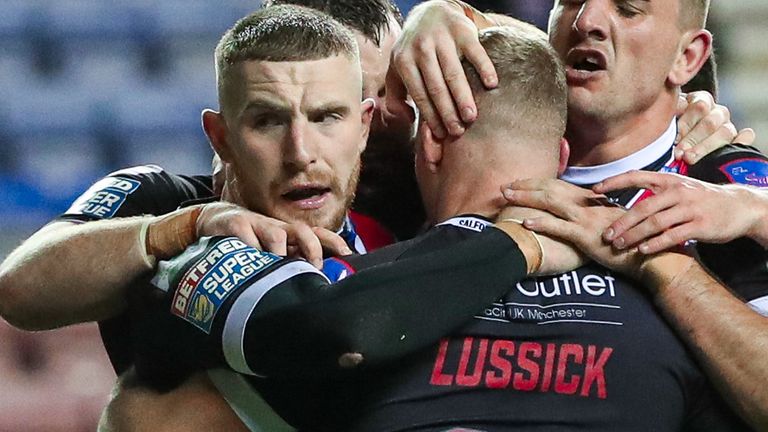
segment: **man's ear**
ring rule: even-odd
[[[227,163],[231,162],[233,158],[231,150],[229,147],[228,136],[228,128],[225,119],[221,113],[206,108],[202,113],[202,126],[208,138],[210,146],[223,162]]]
[[[371,128],[372,119],[376,109],[376,104],[375,100],[371,98],[368,98],[362,101],[361,107],[361,111],[362,131],[360,151],[361,153],[365,150],[370,132]]]
[[[570,147],[568,142],[566,138],[561,138],[560,143],[559,163],[558,172],[558,177],[562,176],[567,168],[570,154]]]
[[[433,173],[437,172],[438,168],[441,163],[443,155],[443,140],[436,137],[426,122],[422,122],[419,127],[418,133],[420,142],[420,151],[422,152],[422,156],[428,167],[429,171]]]
[[[712,50],[713,38],[712,34],[706,30],[700,29],[700,30],[688,32],[684,37],[679,54],[668,76],[667,80],[670,85],[674,87],[681,87],[691,80],[698,72],[702,67],[711,54]]]

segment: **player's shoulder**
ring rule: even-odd
[[[326,258],[324,261],[322,272],[331,282],[336,282],[365,269],[379,265],[396,261],[414,246],[421,241],[420,236],[412,239],[388,245],[375,250],[375,251],[363,254],[354,254],[345,256]]]
[[[77,198],[61,218],[75,220],[95,220],[149,214],[163,214],[178,208],[183,202],[213,196],[211,176],[190,176],[171,173],[156,165],[142,165],[115,171],[98,180]]]
[[[212,190],[212,175],[189,175],[172,173],[157,165],[142,165],[118,170],[111,173],[104,177],[104,179],[116,178],[129,179],[139,183],[139,186],[146,187],[163,187],[191,190],[197,190],[210,193]]]
[[[768,157],[755,147],[741,144],[729,144],[713,152],[694,165],[688,167],[688,176],[713,183],[729,183],[742,184],[760,187],[768,187]]]

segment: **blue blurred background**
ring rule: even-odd
[[[111,0],[0,0],[0,260],[28,235],[61,212],[96,179],[120,167],[152,163],[180,173],[209,173],[211,154],[198,120],[203,107],[217,107],[212,52],[221,34],[237,20],[259,6],[259,0],[137,0],[130,2]],[[93,324],[37,334],[18,332],[0,321],[0,431],[92,431],[114,380]],[[738,126],[752,126],[758,131],[758,144],[768,133],[768,114],[763,72],[768,64],[768,45],[764,42],[768,3],[763,0],[743,0],[715,2],[710,24],[719,46],[721,100],[732,108]],[[552,0],[473,1],[481,9],[505,12],[544,27]],[[400,0],[400,6],[405,14],[417,1]]]
[[[0,258],[21,238],[67,208],[68,204],[93,180],[117,168],[153,162],[175,172],[207,173],[211,154],[199,123],[200,109],[217,106],[212,51],[219,37],[234,21],[259,5],[259,0],[179,0],[122,2],[113,0],[0,0],[0,204]],[[544,27],[551,1],[545,0],[474,1],[478,8],[506,12]],[[755,52],[766,51],[759,36],[760,28],[719,26],[717,38],[726,42],[736,38],[737,51]],[[751,9],[768,9],[761,1],[751,0],[728,6],[715,5],[713,25],[730,18],[752,16]],[[731,68],[726,65],[743,63],[721,53],[723,97],[737,111],[744,104],[733,97]],[[742,96],[763,101],[760,75],[746,77]],[[404,14],[418,1],[400,1]],[[749,119],[749,125],[765,131],[760,119]]]

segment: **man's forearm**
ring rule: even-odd
[[[768,430],[768,369],[765,365],[765,360],[768,356],[768,317],[761,316],[732,294],[690,258],[671,255],[654,264],[656,268],[651,271],[653,277],[649,281],[649,286],[654,292],[656,301],[666,317],[697,356],[715,384],[738,412],[758,430]],[[683,266],[690,266],[682,273]]]
[[[763,247],[768,248],[768,191],[762,188],[743,186],[747,192],[751,195],[752,199],[748,201],[749,203],[748,211],[753,214],[756,219],[747,235],[747,236],[761,244]]]
[[[125,307],[125,288],[137,277],[151,270],[151,266],[146,260],[140,238],[142,224],[149,218],[133,218],[75,224],[67,222],[57,222],[41,229],[12,253],[0,266],[0,315],[14,325],[29,330],[50,329],[75,323],[105,319],[121,312]]]

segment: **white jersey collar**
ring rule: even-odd
[[[469,215],[465,216],[459,216],[451,218],[443,222],[436,225],[437,226],[441,226],[450,225],[478,232],[481,232],[485,229],[490,225],[492,225],[492,223],[485,219],[478,216]]]
[[[633,170],[641,169],[650,165],[664,156],[670,149],[674,145],[674,141],[677,133],[677,123],[675,118],[673,118],[668,128],[657,140],[638,151],[626,157],[616,161],[601,165],[582,167],[568,167],[565,172],[560,178],[569,183],[577,185],[590,185],[598,183],[610,177],[624,173]]]

